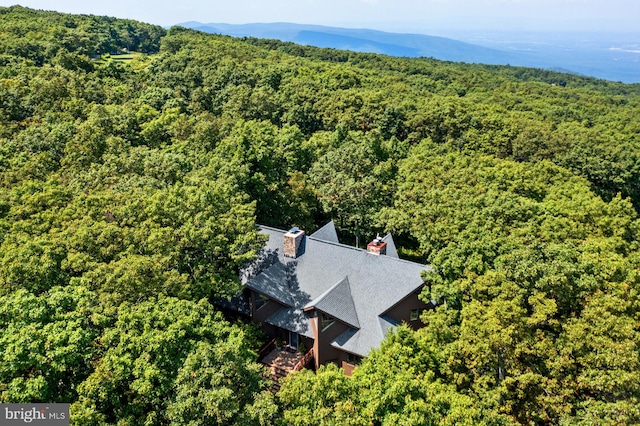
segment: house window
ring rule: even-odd
[[[269,298],[261,294],[257,293],[255,295],[255,310],[257,311],[269,301]]]
[[[299,336],[297,333],[290,331],[289,332],[289,339],[290,347],[296,350],[298,350],[299,346]]]
[[[332,317],[326,314],[322,314],[321,323],[322,331],[324,331],[328,328],[335,322],[335,318]]]
[[[361,363],[362,358],[356,355],[349,353],[347,355],[347,362],[352,365],[357,365]]]
[[[410,319],[411,321],[415,321],[419,320],[421,315],[424,310],[425,309],[412,309],[410,313]]]

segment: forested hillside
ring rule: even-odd
[[[96,16],[67,15],[13,7],[0,9],[0,402],[71,402],[73,424],[406,425],[433,424],[627,424],[640,422],[640,221],[640,87],[526,68],[471,65],[346,52],[256,39],[237,39]],[[401,327],[348,378],[332,366],[289,376],[276,396],[264,390],[270,385],[255,360],[260,337],[251,326],[227,323],[210,302],[239,291],[238,270],[255,256],[263,242],[255,223],[313,230],[334,219],[344,242],[362,244],[376,232],[392,231],[403,255],[434,265],[425,299],[438,301],[437,308],[422,315],[426,326],[417,333]]]

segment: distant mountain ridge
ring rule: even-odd
[[[178,25],[205,32],[240,37],[268,38],[305,45],[395,56],[418,57],[431,57],[436,59],[460,62],[495,64],[506,64],[512,62],[522,62],[524,56],[442,37],[414,34],[403,34],[364,29],[354,29],[286,23],[258,24],[234,24],[187,22]]]
[[[237,37],[250,37],[274,39],[304,45],[389,55],[403,57],[429,57],[447,61],[499,65],[509,65],[539,68],[629,83],[640,83],[639,53],[634,50],[626,51],[617,51],[606,45],[607,41],[603,39],[597,47],[590,41],[583,43],[575,43],[567,48],[564,43],[556,44],[544,40],[521,43],[518,39],[518,34],[506,34],[498,35],[497,43],[494,35],[493,43],[467,41],[461,41],[451,38],[418,34],[392,33],[367,29],[355,29],[287,23],[265,23],[245,24],[203,23],[192,21],[178,25],[209,33],[213,33]],[[542,34],[543,39],[549,35]]]

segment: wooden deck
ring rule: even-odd
[[[263,364],[276,368],[279,368],[288,371],[293,371],[294,368],[302,358],[302,356],[299,352],[284,348],[280,350],[275,349],[270,352],[262,361]]]
[[[274,349],[265,356],[260,362],[270,368],[270,375],[273,382],[272,391],[277,392],[280,388],[279,380],[294,371],[298,371],[306,367],[313,359],[313,351],[311,350],[304,355],[292,349],[286,348]]]

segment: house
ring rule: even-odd
[[[420,275],[429,266],[399,259],[392,237],[377,238],[369,244],[366,250],[339,243],[334,224],[331,222],[308,237],[301,229],[293,228],[287,231],[261,226],[260,231],[269,237],[257,261],[244,270],[241,277],[245,290],[226,306],[261,324],[267,336],[285,341],[289,347],[312,349],[315,367],[332,362],[344,368],[349,375],[354,366],[374,348],[379,347],[388,330],[404,322],[415,328],[419,327],[419,317],[422,310],[433,307],[417,298],[425,285]]]

